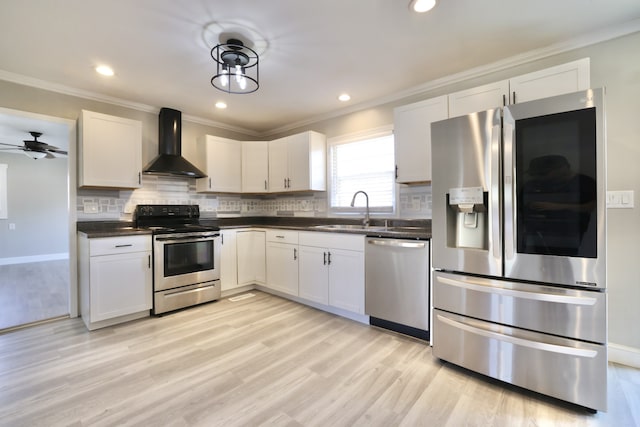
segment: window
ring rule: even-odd
[[[336,138],[329,140],[329,173],[330,181],[329,202],[330,210],[334,213],[360,213],[365,202],[363,196],[358,196],[354,209],[350,205],[354,194],[361,190],[366,192],[369,197],[370,212],[393,213],[395,209],[396,190],[395,175],[394,141],[391,127],[344,137]]]

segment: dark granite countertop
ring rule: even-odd
[[[219,227],[223,229],[250,228],[249,227],[287,229],[305,231],[343,233],[356,234],[379,237],[426,240],[431,238],[431,220],[413,220],[391,219],[386,220],[372,219],[370,226],[366,228],[362,227],[359,219],[351,220],[336,218],[295,217],[237,217],[231,218],[201,219],[201,223]],[[152,233],[147,229],[137,229],[131,221],[84,221],[77,223],[77,231],[84,234],[89,238],[112,237]]]

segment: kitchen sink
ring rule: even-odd
[[[312,227],[314,228],[328,230],[346,230],[367,231],[385,231],[386,229],[383,225],[382,227],[376,226],[368,226],[353,224],[328,224],[324,225],[319,225]]]
[[[348,230],[368,232],[404,233],[410,233],[423,232],[426,230],[422,227],[410,226],[393,226],[389,227],[379,226],[365,226],[357,224],[327,224],[325,225],[317,225],[312,228],[327,230]]]

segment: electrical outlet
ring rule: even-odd
[[[86,213],[98,213],[99,209],[99,207],[97,203],[91,202],[85,202],[83,205],[83,212]]]
[[[15,230],[16,228],[16,224],[14,223],[9,223],[8,225],[8,229],[11,230]]]

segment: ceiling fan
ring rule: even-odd
[[[0,143],[0,145],[7,146],[13,148],[0,148],[0,150],[21,150],[26,155],[34,159],[47,158],[55,158],[61,155],[66,156],[68,151],[61,150],[57,147],[56,147],[37,140],[42,136],[42,132],[30,131],[30,133],[34,140],[23,140],[24,144],[21,146],[12,144]]]

